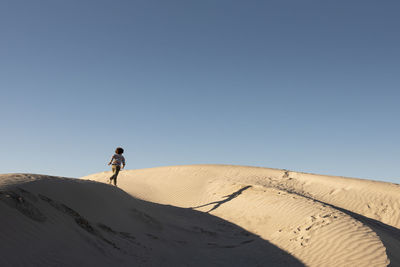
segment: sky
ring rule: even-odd
[[[36,173],[70,177],[78,177],[108,170],[107,163],[118,145],[124,147],[128,170],[173,165],[200,164],[226,164],[256,166],[322,174],[354,177],[400,183],[398,168],[400,159],[399,131],[400,67],[400,1],[345,0],[340,1],[280,0],[265,1],[205,0],[149,0],[115,1],[107,0],[35,1],[5,0],[0,2],[0,110],[1,114],[0,143],[0,173]]]

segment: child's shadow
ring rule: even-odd
[[[249,185],[248,185],[233,193],[229,195],[223,197],[227,199],[225,199],[220,201],[216,201],[206,204],[195,207],[192,207],[192,209],[203,207],[210,205],[215,204],[214,207],[207,211],[207,213],[208,213],[216,209],[223,204],[229,201],[230,201],[240,195],[241,193],[249,188],[253,187]]]

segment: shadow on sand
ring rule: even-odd
[[[252,187],[252,186],[248,185],[250,186],[246,186],[235,192],[229,195],[223,197],[227,199],[225,199],[220,201],[216,201],[206,204],[194,207],[192,207],[192,209],[199,208],[215,204],[214,207],[213,207],[209,210],[206,212],[208,213],[216,209],[222,205],[223,204],[230,201],[235,198],[239,196],[242,192]]]
[[[340,211],[363,223],[365,225],[371,228],[378,236],[386,249],[386,253],[391,263],[387,266],[400,266],[400,253],[399,255],[400,247],[400,229],[394,227],[386,224],[377,220],[373,219],[340,207],[334,205],[323,201],[318,200],[300,193],[295,192],[291,191],[292,192],[286,191],[289,193],[297,195],[325,205]]]
[[[331,204],[316,200],[316,201],[328,206],[329,206],[342,212],[361,222],[365,225],[371,228],[379,237],[386,249],[386,252],[390,262],[389,266],[395,267],[396,266],[400,266],[400,253],[399,255],[400,247],[400,229],[394,227],[381,222],[374,219],[369,218],[360,214],[356,213],[350,211]]]
[[[79,249],[80,255],[86,255],[85,263],[100,266],[109,266],[114,263],[118,266],[305,266],[302,262],[278,247],[250,232],[234,224],[215,216],[190,209],[158,204],[136,199],[119,188],[96,182],[70,179],[51,178],[51,183],[38,181],[17,185],[1,193],[0,202],[0,213],[5,209],[17,211],[12,213],[15,218],[6,218],[10,221],[17,221],[21,219],[36,226],[37,231],[45,231],[40,240],[24,240],[26,246],[47,247],[43,244],[56,244],[59,233],[68,232],[72,235],[63,242],[73,242],[70,247]],[[72,266],[77,263],[72,261],[78,252],[72,250],[53,250],[53,255],[65,266]],[[209,204],[215,204],[214,209],[240,195],[249,186],[227,196],[225,200]],[[105,208],[100,206],[95,202],[102,203],[105,199],[114,200],[112,213]],[[8,264],[18,264],[19,258],[7,258]],[[102,214],[96,220],[88,211]],[[24,250],[18,252],[19,257],[24,257]],[[57,192],[63,192],[64,198],[59,198]],[[83,200],[77,205],[73,204],[76,199]],[[32,210],[41,216],[32,217]],[[80,244],[70,240],[80,240],[85,243]],[[45,251],[38,251],[38,255],[46,255]],[[57,219],[59,222],[56,226],[52,222]],[[44,184],[48,189],[42,190]],[[11,252],[13,247],[7,246]],[[114,215],[110,221],[110,214]],[[67,195],[65,190],[70,191]]]
[[[135,201],[140,202],[141,216],[146,222],[146,224],[152,224],[153,228],[152,235],[166,245],[162,249],[155,253],[154,257],[162,250],[170,257],[176,256],[174,259],[170,258],[171,263],[163,266],[305,266],[302,262],[290,254],[258,236],[232,223],[207,213],[194,210],[190,208],[181,208],[168,205],[162,205],[139,200]],[[174,245],[178,242],[179,246]]]

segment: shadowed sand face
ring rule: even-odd
[[[3,217],[0,223],[0,236],[3,241],[0,245],[1,257],[0,266],[28,265],[52,266],[56,265],[71,266],[181,266],[304,266],[299,260],[262,238],[230,222],[209,214],[187,208],[182,208],[148,202],[134,198],[120,189],[100,183],[82,180],[30,175],[2,175],[0,179],[0,211]],[[246,188],[242,188],[214,205],[214,209],[239,196]]]

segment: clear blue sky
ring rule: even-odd
[[[399,133],[400,97],[400,1],[309,1],[287,0],[265,1],[184,0],[178,1],[151,0],[133,1],[29,1],[7,0],[0,2],[0,86],[1,93],[0,173],[24,172],[76,177],[107,170],[106,165],[116,146],[125,147],[128,169],[173,165],[210,163],[260,166],[316,173],[375,179],[400,183],[399,167],[400,155]]]

